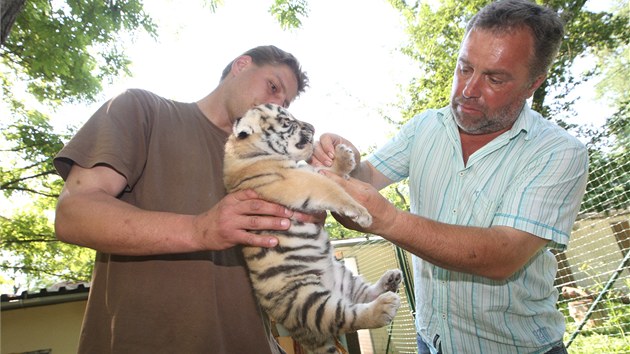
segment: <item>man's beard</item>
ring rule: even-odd
[[[451,104],[451,110],[457,124],[462,131],[468,134],[477,135],[488,134],[508,129],[513,125],[523,108],[525,103],[524,99],[516,102],[499,108],[493,112],[488,112],[487,107],[478,104],[478,99],[469,99],[458,96],[452,99]],[[482,115],[482,118],[475,118],[465,117],[466,113],[461,113],[457,111],[457,105],[465,104],[479,110]]]

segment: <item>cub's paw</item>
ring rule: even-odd
[[[335,147],[335,158],[332,165],[331,170],[338,175],[342,176],[347,178],[349,173],[356,167],[356,163],[353,150],[349,147],[343,144],[340,144]]]
[[[397,291],[402,280],[402,272],[397,269],[392,269],[385,272],[381,278],[379,279],[378,284],[379,288],[384,292],[395,292]]]
[[[375,311],[376,318],[378,322],[378,327],[384,326],[388,324],[392,321],[395,316],[400,305],[400,298],[397,294],[390,292],[385,292],[378,297],[375,301],[376,304]]]
[[[339,213],[344,215],[348,217],[358,224],[363,227],[369,227],[372,223],[372,217],[364,207],[359,205],[355,206],[351,206],[348,208],[344,208],[339,211]]]
[[[371,225],[372,223],[372,217],[366,210],[365,213],[360,213],[357,217],[353,218],[353,221],[363,227],[367,227]]]

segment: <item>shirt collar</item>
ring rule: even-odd
[[[536,112],[532,110],[526,101],[517,119],[510,130],[508,132],[508,138],[512,139],[519,135],[522,131],[525,135],[524,140],[529,140],[534,137],[538,133],[539,129],[538,119],[537,118],[541,116]]]

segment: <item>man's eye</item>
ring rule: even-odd
[[[503,83],[503,81],[495,78],[489,77],[489,81],[491,84],[498,85]]]
[[[277,90],[278,90],[276,85],[272,82],[270,82],[270,87],[273,92],[277,92]]]

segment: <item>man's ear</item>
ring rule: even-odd
[[[234,74],[238,74],[240,72],[250,64],[252,63],[252,59],[251,57],[246,55],[242,55],[234,60],[232,64],[231,72]]]
[[[540,87],[545,80],[547,75],[543,74],[534,79],[534,80],[530,86],[529,91],[528,98],[532,96],[536,90]]]

